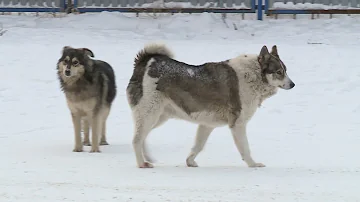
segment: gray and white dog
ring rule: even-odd
[[[278,55],[277,47],[273,45],[271,54],[264,45],[259,54],[243,55],[221,62],[211,62],[196,66],[174,60],[171,52],[165,45],[153,43],[148,45],[136,55],[133,73],[127,88],[128,101],[131,108],[134,121],[134,129],[133,146],[136,154],[137,166],[141,168],[149,168],[153,167],[145,144],[145,140],[150,131],[172,118],[184,120],[198,124],[197,132],[194,145],[186,160],[187,167],[198,167],[195,159],[204,146],[211,132],[217,127],[228,125],[231,130],[235,144],[243,159],[249,167],[264,167],[265,165],[254,161],[250,153],[246,132],[246,125],[263,101],[276,93],[278,88],[287,89],[292,89],[295,85],[288,76],[286,67]]]
[[[78,48],[78,49],[67,46],[65,46],[62,51],[62,55],[57,64],[57,73],[61,88],[65,94],[68,106],[71,112],[71,115],[74,128],[75,142],[74,152],[83,152],[83,144],[91,147],[90,152],[100,152],[99,145],[108,145],[106,138],[106,121],[110,111],[112,103],[116,95],[116,87],[114,71],[110,65],[104,61],[91,59],[94,55],[92,51],[86,48]],[[84,140],[82,145],[81,138],[81,123],[83,120]],[[89,138],[90,126],[91,124],[92,136],[91,145]],[[101,141],[99,135],[101,132]]]

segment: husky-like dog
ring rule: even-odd
[[[110,111],[112,103],[116,95],[116,87],[114,71],[110,65],[104,61],[91,59],[94,55],[92,51],[86,48],[78,48],[78,49],[67,46],[65,46],[62,51],[62,55],[57,64],[57,74],[60,81],[61,89],[65,94],[68,106],[71,112],[71,115],[74,128],[75,142],[74,152],[83,152],[83,144],[91,147],[90,152],[100,152],[99,145],[108,145],[106,138],[106,121]],[[81,138],[81,123],[83,120],[84,140],[82,145]],[[92,136],[91,145],[89,138],[90,126],[91,124]],[[99,134],[101,132],[101,139],[100,141]]]
[[[186,120],[194,123],[199,124],[194,145],[186,160],[187,167],[198,167],[195,159],[204,146],[213,129],[220,126],[228,125],[231,130],[235,144],[243,159],[249,167],[265,167],[263,163],[257,163],[251,156],[246,133],[246,125],[263,101],[276,93],[278,88],[287,89],[292,89],[295,85],[288,76],[286,67],[278,55],[277,47],[273,45],[271,54],[264,45],[259,54],[243,55],[221,62],[211,62],[196,66],[174,60],[171,52],[165,45],[153,43],[146,46],[136,55],[133,73],[127,88],[127,96],[134,120],[134,129],[133,146],[136,154],[137,166],[141,168],[149,168],[153,167],[145,144],[145,140],[150,131],[159,126],[171,118]]]

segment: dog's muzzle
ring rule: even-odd
[[[64,71],[65,76],[69,76],[67,77],[71,76],[71,71],[67,69],[67,70]]]
[[[295,83],[286,75],[284,83],[280,88],[282,88],[286,90],[287,90],[291,89],[295,87]]]

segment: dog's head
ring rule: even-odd
[[[65,79],[76,80],[84,75],[87,66],[89,66],[90,59],[89,56],[94,58],[94,55],[92,51],[86,48],[80,48],[76,49],[69,46],[65,46],[62,51],[62,55],[58,62],[57,69],[58,67],[58,72],[61,76],[61,77]]]
[[[288,90],[293,88],[296,84],[291,80],[287,74],[287,70],[285,65],[281,60],[278,54],[277,48],[275,44],[269,54],[269,52],[266,46],[263,46],[258,57],[258,60],[260,64],[263,78],[268,84],[272,86],[277,87]]]

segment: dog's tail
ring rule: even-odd
[[[152,43],[147,45],[141,50],[140,50],[135,58],[134,63],[135,61],[134,67],[133,74],[129,82],[127,89],[127,95],[130,102],[131,106],[134,106],[138,104],[143,95],[143,91],[142,87],[143,77],[146,71],[146,67],[148,62],[152,57],[157,56],[166,56],[170,58],[174,58],[172,53],[164,44],[156,43]]]
[[[173,58],[174,56],[170,49],[165,46],[164,44],[158,43],[152,43],[145,45],[145,47],[140,51],[139,51],[134,61],[135,63],[134,67],[136,68],[145,65],[140,65],[146,63],[151,59],[151,57],[158,55],[166,56],[170,58]]]

